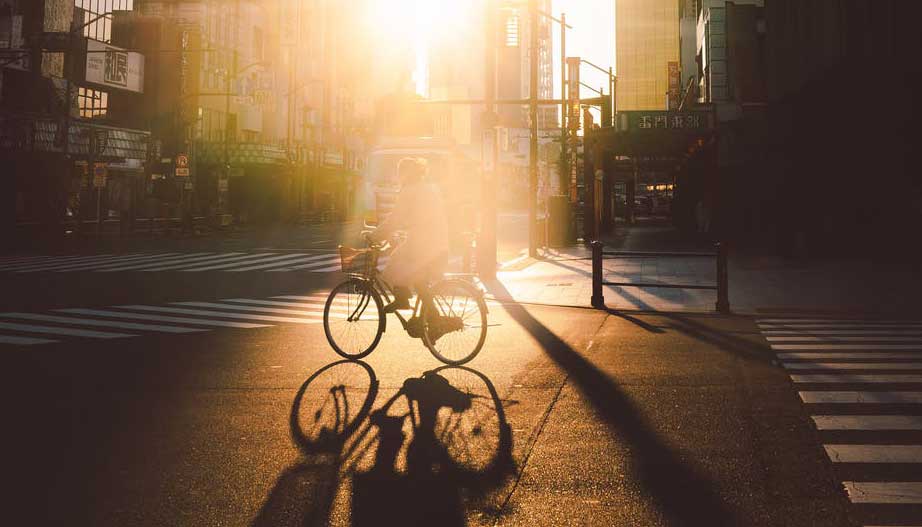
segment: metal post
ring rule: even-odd
[[[568,100],[566,91],[567,87],[566,78],[566,17],[565,13],[561,13],[561,18],[560,22],[561,28],[561,114],[561,162],[559,168],[560,194],[565,196],[568,192],[570,177],[570,171],[568,157],[568,144],[567,124]]]
[[[730,313],[730,308],[728,294],[728,281],[727,248],[725,243],[717,242],[717,299],[716,308],[719,313]]]
[[[603,242],[596,240],[591,243],[592,255],[592,287],[591,306],[597,309],[603,309],[605,305],[602,287],[602,268]]]
[[[496,275],[496,183],[498,146],[496,126],[497,122],[495,101],[496,93],[497,36],[498,32],[497,7],[494,0],[486,0],[485,5],[485,40],[484,73],[485,85],[483,129],[489,129],[490,145],[482,145],[482,157],[483,165],[481,185],[482,204],[480,218],[481,222],[480,235],[476,242],[477,250],[476,265],[481,279],[492,280]],[[488,163],[491,168],[487,171]]]
[[[537,0],[529,0],[529,78],[529,107],[530,133],[529,166],[528,211],[529,237],[529,257],[537,257],[537,217],[538,155],[538,104],[538,15]]]

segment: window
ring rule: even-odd
[[[108,93],[79,86],[77,95],[78,99],[78,106],[81,118],[89,118],[103,117],[107,114],[108,106]]]
[[[82,10],[83,18],[82,23],[79,19],[74,21],[81,25],[86,24],[83,28],[83,35],[92,39],[107,43],[111,42],[112,11],[121,10],[132,10],[133,6],[134,0],[74,0],[74,6]]]

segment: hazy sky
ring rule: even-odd
[[[560,12],[566,12],[567,22],[574,27],[567,32],[567,56],[579,56],[604,68],[614,66],[614,0],[553,0],[553,15],[559,17]],[[592,86],[607,87],[607,76],[588,66],[581,68],[581,80]],[[559,66],[560,58],[559,25],[554,23],[554,57],[555,97],[560,97],[560,77]],[[598,96],[583,87],[583,96]]]

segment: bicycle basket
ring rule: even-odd
[[[346,273],[355,273],[367,275],[371,273],[377,266],[378,256],[378,251],[373,249],[358,249],[340,246],[340,252],[342,271]]]

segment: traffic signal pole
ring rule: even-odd
[[[497,19],[498,13],[495,0],[487,0],[485,18],[485,54],[484,58],[485,72],[483,128],[484,132],[482,150],[482,172],[481,189],[482,205],[480,219],[480,235],[477,241],[477,268],[481,279],[492,280],[496,277],[497,231],[496,183],[497,132],[496,93],[497,35],[498,31]]]

